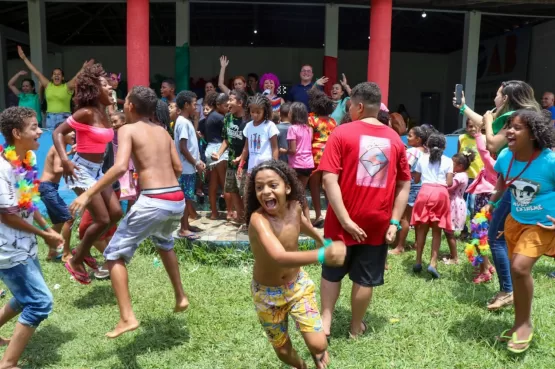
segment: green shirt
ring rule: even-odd
[[[238,164],[233,164],[233,160],[240,156],[244,147],[245,138],[243,132],[247,122],[243,122],[243,118],[238,118],[234,116],[229,112],[224,118],[224,124],[222,130],[222,139],[227,140],[228,144],[228,169],[232,169],[236,170],[238,168]]]
[[[492,126],[493,134],[496,135],[502,130],[505,125],[507,120],[514,112],[515,111],[509,111],[500,116],[496,118],[492,124]],[[508,146],[506,142],[506,144],[498,150],[496,154],[499,155],[499,154],[502,150]]]
[[[71,113],[71,104],[72,92],[68,88],[66,83],[57,86],[50,82],[45,90],[45,97],[47,104],[47,113]]]
[[[41,104],[40,103],[39,95],[34,93],[25,93],[21,92],[18,96],[19,100],[18,106],[23,107],[31,108],[36,112],[37,116],[37,120],[39,124],[42,122]]]

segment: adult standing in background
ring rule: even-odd
[[[204,97],[197,100],[196,110],[197,110],[199,118],[199,120],[206,118],[206,117],[203,110],[204,102],[204,98],[211,92],[215,92],[216,90],[214,84],[209,81],[205,83],[204,90],[205,92]]]
[[[249,73],[247,77],[247,92],[248,96],[253,96],[258,92],[258,88],[259,76],[255,73]]]
[[[15,84],[20,76],[28,75],[26,71],[22,70],[17,73],[9,80],[8,85],[10,89],[18,98],[18,107],[27,107],[33,109],[36,113],[37,120],[40,127],[42,127],[42,123],[41,100],[35,89],[35,84],[33,80],[29,78],[23,79],[21,86],[21,90],[17,88]]]
[[[35,76],[38,78],[41,85],[45,90],[45,97],[47,105],[46,114],[46,121],[45,128],[50,129],[54,129],[57,124],[65,121],[71,114],[71,100],[75,87],[76,76],[86,67],[94,64],[94,60],[90,60],[85,62],[79,71],[69,82],[65,82],[64,74],[62,68],[55,68],[52,73],[51,80],[47,79],[28,59],[20,46],[17,46],[18,52],[20,57]]]
[[[313,70],[312,65],[306,64],[302,66],[300,73],[301,82],[293,87],[290,91],[288,100],[294,102],[301,102],[308,107],[308,91],[315,85],[312,83],[313,75]]]

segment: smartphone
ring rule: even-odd
[[[455,95],[456,103],[457,105],[461,105],[462,101],[463,85],[461,84],[456,84],[455,91]]]

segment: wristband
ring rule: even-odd
[[[48,230],[50,227],[49,225],[44,226],[38,225],[38,228],[44,231]]]
[[[488,201],[489,206],[490,205],[492,205],[493,208],[496,209],[501,201],[501,199],[496,202],[490,201]]]
[[[394,225],[396,226],[398,231],[402,229],[402,226],[401,226],[399,221],[397,220],[391,219],[390,221],[390,225]]]
[[[462,105],[459,111],[460,113],[460,115],[464,115],[464,111],[465,111],[467,107],[465,103],[464,105]]]
[[[323,247],[319,248],[318,253],[318,261],[320,264],[324,264],[325,260],[325,249],[327,249],[332,243],[331,239],[324,239],[324,243]]]

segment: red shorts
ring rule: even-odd
[[[85,210],[81,219],[79,226],[79,239],[81,240],[89,226],[93,223],[93,219],[89,211]],[[113,236],[117,229],[117,224],[113,226],[101,236],[99,240],[105,240],[108,238]],[[114,191],[119,200],[122,191]]]

